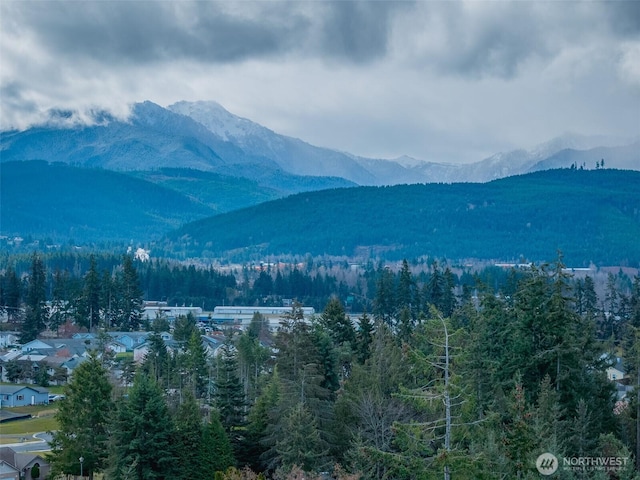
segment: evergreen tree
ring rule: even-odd
[[[446,280],[443,275],[437,262],[433,262],[431,273],[428,281],[424,286],[424,297],[426,304],[424,309],[425,313],[431,311],[431,306],[434,306],[438,311],[443,312],[444,300],[447,286],[446,284]]]
[[[541,382],[537,403],[534,413],[534,426],[535,436],[539,439],[540,445],[544,446],[548,451],[553,452],[558,456],[566,451],[564,439],[565,423],[562,419],[565,415],[561,409],[557,391],[552,384],[549,376],[545,376]]]
[[[115,297],[116,309],[116,314],[115,321],[119,329],[123,331],[135,331],[139,330],[141,322],[143,306],[143,294],[137,272],[134,266],[132,257],[124,254],[121,271],[117,272],[115,280],[115,287],[117,294]]]
[[[538,440],[535,435],[535,431],[533,425],[533,414],[525,397],[524,389],[520,380],[517,376],[511,400],[509,403],[508,415],[503,421],[503,442],[507,458],[509,458],[512,478],[526,478],[527,474],[532,472],[535,465],[535,458],[534,454],[537,450],[538,446]]]
[[[238,452],[242,442],[242,434],[245,423],[245,412],[246,402],[244,394],[244,389],[239,377],[238,368],[237,351],[233,345],[231,335],[227,334],[225,341],[221,347],[217,359],[218,363],[215,381],[215,404],[220,416],[220,421],[233,446],[235,452]]]
[[[577,406],[574,417],[568,421],[567,437],[566,441],[570,454],[581,457],[594,456],[598,438],[597,431],[594,431],[594,427],[588,405],[584,399],[580,399]]]
[[[201,459],[207,455],[204,449],[204,445],[201,441],[204,433],[202,418],[194,396],[191,391],[186,391],[183,396],[183,400],[177,410],[175,417],[175,448],[177,463],[176,469],[179,474],[179,478],[186,480],[194,479],[200,477],[202,473]]]
[[[65,399],[59,402],[56,418],[58,429],[52,433],[51,463],[53,474],[69,474],[78,475],[80,468],[77,458],[84,457],[83,473],[91,478],[95,472],[101,472],[106,466],[108,454],[108,441],[110,430],[110,414],[113,408],[111,393],[112,388],[109,382],[107,373],[97,356],[91,355],[88,360],[80,364],[75,370],[69,384],[65,386]]]
[[[238,359],[240,376],[244,389],[245,398],[249,401],[255,400],[259,393],[259,381],[266,368],[266,363],[269,358],[269,351],[267,347],[262,346],[257,335],[259,331],[259,324],[254,323],[255,315],[251,322],[256,328],[250,328],[239,336],[236,345],[238,352]]]
[[[196,324],[196,319],[190,311],[187,315],[178,315],[175,321],[173,336],[174,340],[179,341],[183,341],[185,342],[189,340],[193,334],[195,332],[199,333]]]
[[[334,427],[335,437],[333,453],[340,461],[348,462],[354,470],[362,471],[367,478],[393,478],[386,460],[395,450],[395,422],[408,422],[412,415],[411,407],[397,397],[401,386],[409,381],[409,372],[401,349],[395,340],[388,326],[379,322],[371,344],[370,358],[363,365],[359,364],[354,365],[352,372],[344,387],[344,392],[338,397],[335,408],[336,412]]]
[[[101,292],[102,288],[100,282],[100,276],[97,267],[95,256],[91,254],[89,269],[84,278],[83,301],[83,310],[84,316],[80,320],[80,324],[91,330],[100,326],[100,316]]]
[[[413,314],[412,306],[414,298],[415,282],[411,273],[407,260],[403,259],[402,266],[398,276],[398,285],[396,299],[397,310],[407,309]]]
[[[402,342],[408,342],[412,335],[415,326],[412,318],[411,313],[408,307],[405,307],[400,310],[398,317],[397,327],[398,331],[398,339]]]
[[[414,337],[412,346],[406,346],[408,364],[417,387],[412,386],[401,388],[400,396],[412,405],[420,414],[420,419],[396,424],[397,435],[396,442],[406,460],[394,465],[396,469],[401,468],[410,472],[413,477],[419,476],[426,463],[433,472],[442,471],[446,480],[466,470],[471,459],[469,452],[460,448],[460,440],[468,436],[468,427],[477,420],[474,411],[465,412],[462,407],[468,402],[460,377],[455,373],[458,369],[459,354],[463,343],[463,330],[454,331],[449,320],[444,318],[432,306],[431,319],[421,326]]]
[[[206,352],[202,342],[202,338],[198,331],[194,329],[188,342],[184,355],[184,365],[188,374],[188,384],[191,388],[197,398],[201,398],[207,391],[207,380],[209,373]]]
[[[59,327],[64,324],[71,315],[71,309],[70,280],[68,272],[58,269],[54,272],[53,279],[52,296],[50,322],[50,329],[58,331]]]
[[[456,284],[456,277],[447,265],[443,274],[444,280],[444,290],[441,305],[436,306],[445,318],[450,318],[457,306],[457,302],[454,291]]]
[[[246,434],[247,456],[248,464],[254,470],[265,470],[274,468],[277,462],[277,453],[275,447],[282,434],[280,430],[281,425],[278,421],[281,417],[282,397],[284,393],[276,366],[271,377],[249,413]]]
[[[201,440],[201,445],[199,449],[200,454],[199,465],[200,475],[206,478],[219,478],[213,475],[216,472],[222,472],[235,465],[232,446],[226,433],[215,411],[211,412],[211,419],[203,428]],[[199,478],[195,475],[193,478]],[[208,472],[204,474],[201,472]]]
[[[388,268],[379,268],[377,273],[376,292],[374,302],[374,314],[376,319],[384,322],[389,326],[394,326],[394,315],[396,307],[395,302],[395,297],[394,276],[392,271]]]
[[[369,357],[370,353],[370,347],[374,330],[374,326],[365,310],[359,320],[358,329],[356,334],[357,348],[356,346],[357,358],[360,364],[364,364]]]
[[[479,419],[484,417],[485,413],[494,407],[496,388],[507,389],[513,378],[514,372],[505,367],[512,362],[511,357],[513,353],[514,326],[511,311],[503,300],[483,287],[480,297],[480,309],[471,316],[469,326],[469,346],[463,352],[462,359],[464,374],[470,392],[474,392],[474,404],[477,410]]]
[[[40,255],[33,252],[31,267],[28,282],[28,286],[25,301],[26,305],[25,316],[20,338],[21,343],[26,343],[35,339],[46,327],[48,319],[48,313],[46,303],[46,269]]]
[[[327,463],[328,448],[321,438],[313,416],[301,402],[290,410],[284,421],[284,427],[287,434],[277,442],[276,448],[281,460],[282,470],[287,471],[297,465],[305,471],[312,472],[319,472]]]
[[[161,336],[156,333],[151,333],[148,338],[149,346],[142,363],[140,370],[145,374],[152,377],[157,383],[163,387],[169,388],[171,384],[171,377],[173,361],[165,343]]]
[[[6,311],[9,323],[16,323],[21,320],[20,305],[22,294],[21,284],[14,267],[11,263],[2,277],[2,302],[0,302]]]
[[[273,280],[270,274],[263,270],[262,269],[257,279],[254,281],[253,288],[254,295],[261,297],[266,297],[273,294],[274,288]]]
[[[351,321],[347,315],[341,302],[337,297],[332,297],[325,307],[321,317],[321,323],[329,332],[333,341],[336,346],[341,346],[345,344],[350,348],[355,350],[356,344],[356,337],[355,330]]]
[[[176,457],[175,428],[161,390],[155,380],[145,374],[138,374],[129,393],[129,397],[119,401],[113,426],[109,477],[114,480],[162,480],[175,478]]]

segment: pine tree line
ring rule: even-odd
[[[634,379],[640,366],[640,277],[634,278],[629,296],[613,298],[613,288],[601,304],[589,280],[576,281],[567,273],[560,256],[553,264],[536,266],[517,272],[501,291],[478,282],[474,290],[455,295],[452,274],[435,263],[429,276],[422,279],[412,274],[406,261],[397,274],[383,267],[376,271],[373,309],[353,322],[339,297],[332,298],[319,316],[306,320],[298,303],[283,320],[277,333],[271,336],[257,313],[247,331],[228,335],[215,358],[207,358],[192,319],[181,330],[182,348],[170,351],[159,335],[152,335],[149,351],[134,377],[124,378],[111,396],[96,386],[112,403],[101,408],[106,417],[100,421],[78,414],[72,420],[64,414],[75,410],[76,383],[92,380],[75,373],[59,413],[60,428],[53,460],[59,472],[72,473],[77,466],[63,462],[68,449],[71,460],[88,446],[79,443],[89,429],[99,436],[101,425],[108,425],[105,441],[94,439],[96,460],[92,472],[106,471],[107,478],[213,478],[215,474],[250,478],[249,470],[274,478],[289,478],[297,472],[371,479],[492,478],[538,478],[535,459],[546,451],[562,457],[613,457],[630,459],[626,466],[615,472],[618,478],[637,478],[634,467],[638,445],[638,391],[617,403],[614,385],[604,374],[611,355],[623,357]],[[591,473],[562,470],[558,478],[594,478]],[[106,375],[93,372],[90,377],[110,385]],[[205,463],[214,459],[227,458],[225,465]],[[99,358],[85,364],[99,368]]]

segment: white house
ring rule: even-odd
[[[19,332],[13,331],[0,331],[0,349],[6,348],[12,345],[17,345],[19,337]]]
[[[621,357],[616,357],[615,363],[609,366],[606,370],[607,378],[611,381],[621,381],[625,376],[625,370],[622,361]]]

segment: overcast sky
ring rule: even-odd
[[[148,100],[166,106],[180,100],[215,100],[231,112],[257,122],[277,132],[303,139],[310,143],[369,157],[393,158],[404,154],[429,161],[468,162],[517,147],[529,147],[567,132],[634,137],[640,134],[640,1],[468,1],[361,1],[250,2],[246,1],[54,1],[0,0],[0,127],[26,127],[50,108],[108,108],[122,116],[132,102]]]

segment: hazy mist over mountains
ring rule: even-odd
[[[187,168],[244,178],[256,178],[266,172],[281,172],[302,176],[338,177],[358,185],[389,185],[410,183],[455,182],[482,182],[514,175],[553,168],[576,166],[591,169],[604,159],[606,168],[640,169],[640,143],[638,139],[613,138],[566,134],[534,148],[502,152],[470,164],[447,163],[445,159],[418,159],[402,157],[393,160],[361,157],[323,147],[313,146],[299,139],[281,135],[250,120],[236,116],[215,102],[179,102],[165,108],[148,101],[132,105],[130,119],[123,121],[98,110],[89,121],[70,111],[53,111],[47,124],[20,131],[2,131],[0,142],[1,161],[22,160],[41,160],[122,171],[151,170],[162,168]]]

